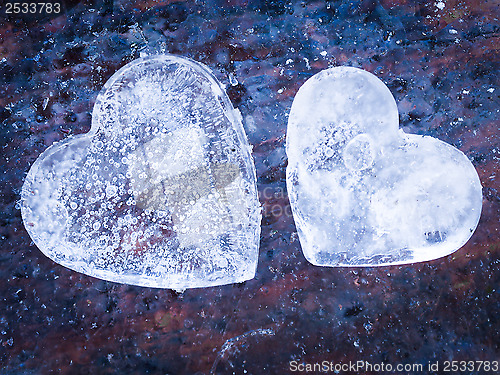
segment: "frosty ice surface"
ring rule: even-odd
[[[363,70],[347,67],[338,67],[325,70],[310,78],[299,90],[293,102],[288,124],[286,149],[288,157],[287,186],[293,213],[304,255],[312,264],[327,266],[368,266],[398,264],[430,260],[450,254],[465,244],[478,224],[482,205],[481,185],[475,169],[463,153],[450,145],[431,137],[408,134],[399,129],[397,106],[388,88],[375,76]]]
[[[92,276],[117,282],[146,286],[180,289],[218,285],[239,282],[253,278],[256,269],[260,230],[260,209],[257,195],[255,170],[239,115],[233,108],[224,90],[205,66],[187,59],[166,55],[157,55],[136,60],[116,72],[105,85],[95,102],[90,133],[68,138],[49,147],[35,162],[29,172],[22,190],[22,214],[24,223],[35,244],[49,257],[61,265]]]

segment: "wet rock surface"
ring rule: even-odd
[[[311,2],[273,1],[213,1],[185,2],[123,1],[66,1],[60,16],[9,16],[0,22],[0,141],[2,149],[2,178],[0,198],[0,270],[3,280],[0,290],[0,361],[3,374],[77,374],[288,373],[290,361],[347,363],[360,360],[372,363],[409,364],[440,361],[442,372],[444,360],[497,360],[499,355],[500,211],[498,105],[498,9],[492,1],[441,1],[422,5],[417,2],[392,0]],[[256,277],[246,283],[178,292],[115,284],[73,272],[49,260],[34,246],[22,224],[18,201],[23,180],[34,160],[53,142],[89,131],[93,104],[101,87],[115,71],[144,53],[166,52],[192,58],[209,66],[226,88],[233,105],[240,110],[256,164],[259,194],[263,214],[259,261]],[[483,187],[483,204],[480,222],[468,244],[450,256],[430,262],[380,268],[342,268],[314,267],[303,258],[290,210],[285,181],[286,158],[284,147],[287,119],[294,96],[306,79],[328,66],[356,66],[372,72],[388,86],[396,99],[403,131],[432,136],[458,147],[473,162]]]

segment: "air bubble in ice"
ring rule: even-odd
[[[255,275],[260,229],[260,210],[257,196],[255,170],[242,124],[222,87],[205,66],[187,59],[166,55],[140,58],[125,66],[110,78],[96,100],[93,113],[91,132],[68,138],[49,147],[35,162],[29,172],[22,190],[22,215],[27,230],[37,246],[51,259],[76,271],[107,280],[144,286],[182,289],[225,284],[251,279]]]
[[[310,78],[299,90],[292,105],[287,132],[287,184],[292,210],[305,257],[314,265],[335,266],[386,265],[431,260],[451,253],[466,243],[478,224],[482,203],[481,185],[474,167],[461,151],[432,137],[407,134],[399,130],[397,106],[388,88],[372,74],[356,68],[338,67],[323,71]]]

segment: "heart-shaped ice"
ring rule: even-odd
[[[260,232],[260,209],[257,195],[255,169],[239,114],[233,108],[224,90],[206,67],[191,60],[167,55],[159,55],[138,59],[125,66],[112,76],[96,99],[90,133],[68,138],[49,147],[34,163],[28,174],[22,190],[22,214],[25,226],[36,245],[55,262],[77,271],[106,280],[144,286],[180,289],[218,285],[244,281],[253,278],[256,270]]]
[[[375,76],[365,71],[349,67],[337,67],[320,72],[308,80],[299,90],[292,105],[287,132],[287,186],[292,210],[305,257],[313,264],[327,266],[369,266],[399,264],[429,260],[450,254],[467,242],[478,224],[482,203],[481,185],[474,167],[461,151],[432,137],[407,134],[399,130],[397,106],[388,88]]]

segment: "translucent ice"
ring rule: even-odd
[[[310,78],[299,90],[292,105],[287,132],[287,184],[292,210],[305,257],[314,265],[333,266],[389,265],[430,260],[450,254],[467,242],[478,224],[482,203],[481,185],[474,167],[461,151],[432,137],[407,134],[399,130],[397,106],[388,88],[372,74],[356,68],[338,67],[323,71]]]
[[[112,76],[96,99],[90,133],[68,138],[51,146],[36,160],[28,174],[22,190],[22,216],[28,232],[35,243],[46,255],[61,265],[89,275],[107,280],[144,286],[180,289],[218,285],[243,281],[253,278],[256,268],[260,229],[260,210],[257,195],[255,169],[239,114],[233,108],[224,90],[205,66],[187,59],[166,55],[160,55],[139,59],[125,66]]]

